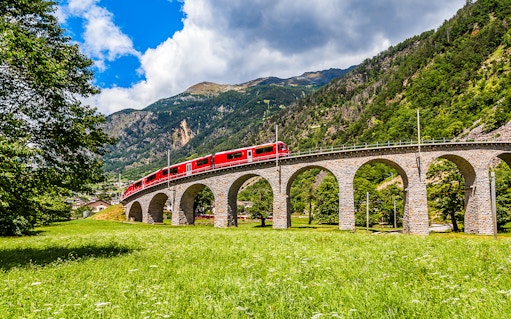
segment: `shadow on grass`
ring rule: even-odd
[[[16,267],[37,266],[43,266],[54,263],[61,263],[69,261],[78,261],[86,259],[103,258],[109,258],[119,256],[130,253],[133,249],[116,245],[88,245],[80,247],[49,247],[41,249],[33,248],[4,249],[0,251],[0,269],[5,270],[9,270]]]

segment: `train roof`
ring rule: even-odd
[[[273,145],[276,143],[274,142],[270,142],[272,143],[267,143],[263,144],[255,145],[242,148],[230,150],[218,152],[214,154],[216,155],[224,154],[228,153],[250,149],[263,147]],[[281,141],[276,142],[279,143],[281,143],[286,144]]]
[[[171,167],[179,165],[188,163],[193,162],[197,160],[203,159],[206,158],[213,156],[214,155],[211,154],[207,155],[199,157],[183,162],[178,163],[173,165],[171,165]]]

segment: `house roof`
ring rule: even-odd
[[[86,204],[86,206],[90,207],[107,206],[105,207],[111,206],[110,204],[104,201],[100,200],[97,200]]]

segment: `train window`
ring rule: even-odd
[[[170,168],[170,174],[175,175],[178,173],[178,168],[176,167],[172,167],[174,168]]]
[[[137,188],[141,186],[141,182],[137,182],[135,185],[136,188],[137,186]]]
[[[166,176],[167,174],[168,176],[168,169],[163,169],[162,171],[162,175]]]
[[[286,150],[286,146],[284,144],[280,144],[279,147],[280,150],[284,150],[285,151]]]
[[[268,147],[258,148],[256,149],[255,152],[257,155],[265,153],[273,152],[273,146],[266,146]]]
[[[156,178],[156,174],[152,174],[154,175],[151,175],[148,177],[146,179],[147,182],[154,180]]]
[[[201,166],[205,165],[209,163],[209,159],[207,157],[206,159],[198,160],[197,162],[197,166]]]
[[[233,153],[227,154],[227,159],[230,160],[240,158],[242,157],[242,153],[240,150],[239,152],[235,152]]]

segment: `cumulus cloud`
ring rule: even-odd
[[[142,108],[159,99],[180,93],[193,84],[203,81],[234,84],[270,75],[286,78],[306,72],[332,68],[346,68],[362,61],[409,37],[439,26],[463,6],[466,0],[406,0],[348,0],[344,1],[332,0],[317,1],[303,0],[256,1],[234,0],[183,0],[183,10],[186,17],[183,22],[184,27],[156,47],[141,53],[135,51],[130,39],[114,25],[111,13],[99,7],[98,0],[71,0],[69,6],[69,11],[76,15],[82,15],[87,22],[84,50],[97,61],[111,60],[125,54],[137,55],[140,60],[140,71],[145,79],[127,88],[107,88],[90,102],[98,107],[101,112],[108,114],[127,107]]]
[[[105,61],[113,61],[118,58],[127,55],[140,56],[140,53],[135,50],[131,39],[120,30],[113,22],[113,14],[98,4],[99,0],[69,0],[67,6],[60,7],[58,12],[60,21],[67,19],[68,16],[81,17],[84,22],[84,32],[83,36],[84,42],[80,44],[83,52],[93,59],[100,72],[106,69]]]

